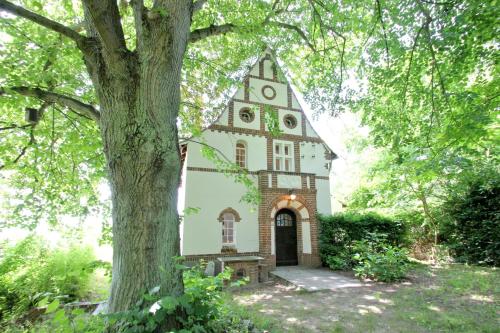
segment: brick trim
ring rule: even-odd
[[[209,261],[213,261],[217,259],[219,257],[225,257],[232,256],[235,254],[231,253],[215,253],[210,254],[204,254],[192,255],[188,255],[182,256],[186,259],[184,260],[190,262],[202,260]],[[258,256],[261,254],[258,252],[241,252],[237,254],[239,255],[237,256]]]
[[[328,176],[315,176],[316,179],[326,180],[330,180],[330,177]]]
[[[222,125],[217,124],[213,124],[209,126],[209,130],[214,130],[223,132],[244,134],[251,135],[261,136],[266,137],[271,137],[275,139],[282,140],[295,141],[304,142],[319,143],[323,143],[323,140],[320,138],[308,137],[304,137],[299,135],[289,134],[282,134],[278,137],[274,137],[268,132],[259,130],[244,128],[233,127]]]
[[[232,208],[230,207],[228,207],[221,211],[217,220],[222,223],[224,220],[224,218],[223,217],[225,213],[229,213],[233,214],[235,218],[235,222],[240,222],[241,220],[241,218],[238,212]]]
[[[228,127],[234,127],[234,101],[230,101],[228,111]]]
[[[214,168],[194,167],[187,167],[187,170],[190,171],[208,172],[227,173],[240,173],[240,171],[232,170],[221,170]],[[250,171],[246,170],[247,173],[251,175],[257,175],[258,173],[258,171]]]
[[[249,77],[247,76],[244,80],[244,100],[241,102],[244,102],[249,103],[250,101],[250,81]],[[233,98],[233,101],[237,100]]]
[[[291,111],[299,112],[303,113],[303,111],[304,110],[286,106],[281,106],[271,105],[266,103],[258,102],[247,100],[243,100],[236,98],[231,99],[236,102],[240,102],[244,103],[253,104],[261,106],[266,106],[266,105],[274,107],[279,109]]]
[[[273,86],[268,85],[264,85],[263,87],[262,85],[261,92],[262,96],[268,100],[274,100],[277,95],[277,93]],[[272,92],[272,93],[269,97],[265,92],[266,89],[270,89]]]
[[[294,159],[295,169],[295,173],[300,173],[301,169],[301,164],[300,150],[300,146],[299,142],[295,142],[293,143],[294,147]]]

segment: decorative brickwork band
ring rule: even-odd
[[[225,209],[219,214],[218,221],[222,223],[224,220],[224,214],[228,213],[233,214],[234,218],[235,218],[235,222],[240,222],[241,220],[239,213],[237,211],[230,207],[229,207]]]
[[[233,127],[234,125],[234,102],[232,101],[231,100],[229,104],[228,117],[228,123],[229,127]]]

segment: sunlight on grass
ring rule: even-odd
[[[428,306],[428,309],[433,311],[440,312],[442,311],[439,307],[435,306]]]
[[[359,288],[350,288],[343,291],[327,291],[311,293],[304,293],[291,289],[274,292],[271,287],[267,287],[264,292],[255,292],[253,296],[241,297],[236,296],[238,303],[243,305],[246,315],[262,322],[268,326],[258,326],[271,332],[360,332],[498,332],[498,302],[500,274],[497,269],[462,265],[451,265],[438,268],[428,266],[416,268],[410,285],[398,284],[381,284]],[[272,295],[272,299],[266,299],[266,295]],[[247,299],[253,300],[250,304]]]
[[[474,301],[488,302],[490,303],[494,302],[493,297],[491,296],[480,295],[472,294],[474,295],[470,295],[470,299]]]

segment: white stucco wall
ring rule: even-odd
[[[301,180],[301,176],[295,175],[290,175],[278,174],[277,177],[277,187],[280,188],[290,188],[301,189],[302,185]]]
[[[272,67],[273,63],[271,60],[265,60],[263,64],[264,66],[264,78],[269,79],[273,79],[273,71]]]
[[[311,240],[310,223],[308,222],[302,222],[302,239],[303,249],[303,253],[308,253],[308,254],[312,253],[311,248]]]
[[[183,240],[182,255],[220,253],[222,246],[222,224],[217,220],[221,211],[229,207],[234,209],[240,214],[241,222],[235,222],[235,231],[236,247],[238,252],[255,252],[259,251],[258,236],[258,209],[239,201],[246,189],[243,185],[234,183],[234,181],[220,173],[193,171],[188,170],[186,180],[186,207],[199,208],[199,212],[184,217],[183,226]]]
[[[215,123],[220,125],[224,125],[227,126],[228,124],[228,108],[226,107],[223,112],[220,116]]]
[[[306,121],[306,136],[311,137],[319,137],[310,124],[309,121]]]
[[[319,176],[329,176],[329,170],[325,166],[325,164],[331,162],[325,158],[325,147],[319,143],[303,142],[300,144],[301,162],[301,171],[305,173],[311,173],[315,174]]]
[[[228,133],[206,130],[203,134],[203,138],[208,145],[215,147],[231,161],[235,161],[236,147],[237,140],[243,140],[247,145],[247,161],[249,171],[255,171],[262,170],[267,168],[267,158],[266,153],[267,147],[266,138],[235,133]],[[189,167],[215,168],[215,166],[212,162],[207,160],[201,153],[202,145],[191,141],[188,145],[187,162]]]
[[[317,212],[321,214],[332,214],[331,205],[331,200],[330,187],[329,180],[320,179],[316,179],[317,197],[316,196],[317,204]]]

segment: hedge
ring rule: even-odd
[[[341,256],[352,247],[353,242],[370,238],[371,234],[385,235],[385,242],[394,246],[400,246],[404,244],[406,237],[406,230],[405,226],[401,221],[382,216],[375,213],[367,213],[363,214],[347,212],[348,213],[339,213],[332,215],[318,215],[320,233],[319,237],[320,255],[324,264],[328,256]]]

